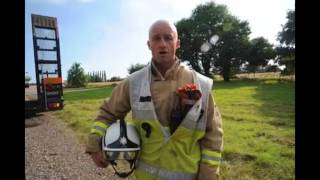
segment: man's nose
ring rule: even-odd
[[[166,42],[164,38],[161,38],[160,45],[162,46],[166,46]]]

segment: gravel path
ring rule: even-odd
[[[48,111],[37,116],[25,120],[25,172],[26,180],[38,180],[42,179],[49,180],[105,180],[103,179],[114,180],[119,179],[114,174],[111,166],[105,169],[96,167],[90,157],[86,154],[84,145],[79,143],[73,131],[67,127],[64,123],[54,118]]]

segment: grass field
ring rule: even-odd
[[[294,89],[294,83],[289,81],[264,80],[258,81],[235,81],[230,83],[220,82],[216,82],[213,93],[216,101],[219,107],[223,118],[224,138],[224,142],[225,146],[223,155],[224,159],[222,166],[222,175],[223,179],[294,179],[295,167],[294,163],[295,159],[295,129],[294,98],[295,94]]]
[[[212,92],[223,117],[224,143],[223,161],[221,167],[221,179],[231,180],[272,179],[295,179],[295,88],[294,81],[286,80],[275,78],[262,78],[257,80],[248,79],[242,80],[234,80],[228,83],[218,80],[214,82],[214,87]],[[73,91],[64,93],[65,103],[65,110],[54,112],[54,114],[69,124],[79,135],[81,142],[85,143],[87,134],[99,108],[104,98],[110,96],[113,86],[105,86],[99,89],[94,89],[83,91]]]

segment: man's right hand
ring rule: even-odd
[[[98,151],[100,152],[95,152],[90,154],[91,156],[91,157],[97,166],[102,168],[106,168],[108,166],[109,162],[106,160],[105,159],[103,156],[102,151]]]

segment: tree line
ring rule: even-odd
[[[282,26],[282,30],[278,33],[277,38],[280,44],[276,46],[270,43],[263,37],[257,37],[250,40],[249,36],[251,32],[248,22],[239,19],[238,17],[231,15],[226,6],[217,4],[214,1],[199,5],[195,8],[189,18],[183,18],[175,23],[181,43],[181,47],[177,51],[177,55],[181,61],[185,62],[196,71],[208,77],[212,78],[214,74],[222,75],[224,81],[229,81],[236,74],[240,72],[249,72],[254,73],[263,67],[268,71],[278,70],[277,65],[268,65],[268,62],[271,60],[280,65],[286,66],[281,72],[283,74],[295,74],[295,11],[290,9],[287,13],[287,22]],[[79,84],[80,82],[93,82],[106,81],[105,71],[92,72],[85,75],[83,68],[81,68],[79,63],[75,63],[68,72],[68,84]],[[132,65],[127,69],[130,74],[144,67],[144,64],[137,63]]]
[[[88,81],[89,82],[106,82],[107,80],[106,73],[105,69],[104,71],[95,71],[89,72],[87,73]]]
[[[230,14],[226,6],[217,4],[213,2],[209,2],[198,6],[192,12],[190,18],[184,18],[175,23],[181,43],[181,47],[177,51],[177,55],[181,60],[189,65],[196,71],[208,77],[212,78],[214,74],[222,75],[225,81],[229,81],[236,73],[243,72],[249,72],[254,73],[262,68],[266,71],[276,71],[280,69],[275,65],[268,65],[269,60],[273,60],[277,64],[286,66],[281,73],[284,74],[295,74],[295,11],[290,9],[287,13],[287,23],[282,27],[282,31],[278,33],[277,40],[281,43],[276,47],[263,37],[257,37],[250,40],[249,36],[251,32],[248,21],[243,21]],[[131,65],[128,70],[129,74],[143,67],[141,64]]]
[[[226,5],[219,5],[213,2],[209,2],[195,8],[189,18],[184,18],[175,23],[178,31],[181,42],[181,47],[177,51],[178,56],[195,70],[205,76],[212,77],[213,73],[222,75],[225,81],[229,81],[232,76],[237,73],[244,70],[248,72],[256,72],[258,68],[267,66],[269,60],[273,60],[281,65],[285,65],[284,73],[290,74],[294,74],[295,48],[295,11],[288,11],[287,17],[288,21],[283,27],[283,31],[279,32],[277,40],[280,41],[280,46],[275,47],[262,37],[257,37],[251,40],[248,38],[251,32],[248,21],[243,21],[232,15],[228,11]]]
[[[101,71],[94,71],[86,73],[83,67],[81,67],[81,64],[77,62],[74,62],[68,71],[67,80],[67,87],[73,87],[75,88],[80,87],[84,87],[90,82],[110,82],[123,80],[120,77],[116,76],[114,76],[109,79],[107,79],[106,72],[105,70]]]

